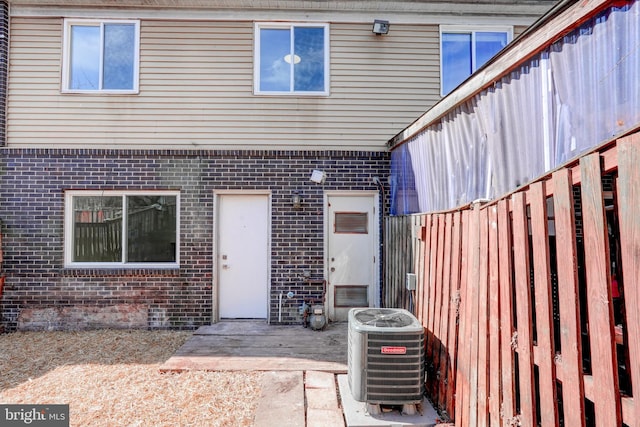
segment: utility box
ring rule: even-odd
[[[412,291],[416,290],[416,281],[417,279],[416,274],[412,273],[407,273],[406,278],[406,289],[410,291]]]

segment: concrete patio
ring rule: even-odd
[[[281,326],[269,325],[263,321],[225,321],[213,325],[200,327],[188,341],[160,368],[164,371],[203,370],[223,371],[228,370],[278,371],[305,371],[309,370],[335,373],[347,373],[347,323],[331,323],[323,331],[316,331],[297,325]]]
[[[367,413],[364,403],[352,401],[346,384],[348,344],[347,339],[348,323],[331,323],[323,331],[315,331],[298,325],[284,326],[269,325],[263,321],[226,321],[199,328],[175,354],[159,368],[164,372],[176,372],[192,370],[206,370],[215,371],[234,370],[266,371],[263,379],[262,390],[254,423],[254,427],[354,427],[398,425],[409,426],[433,426],[437,415],[429,403],[425,400],[423,413],[415,417],[402,416],[398,418],[391,413],[374,418]]]

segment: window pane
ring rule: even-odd
[[[442,84],[442,93],[446,94],[454,89],[468,77],[472,72],[472,55],[471,34],[467,33],[442,33],[442,47],[441,51],[442,59],[442,74],[441,78]]]
[[[176,260],[176,196],[127,196],[127,203],[127,262],[172,262]]]
[[[121,241],[122,235],[122,197],[74,196],[73,201],[73,262],[121,262],[122,245]]]
[[[99,86],[100,42],[100,27],[96,26],[90,26],[72,25],[71,30],[69,86],[70,89],[75,89],[98,90]]]
[[[324,44],[324,28],[295,27],[294,32],[294,53],[300,58],[299,62],[295,63],[294,80],[294,91],[325,91],[324,82],[325,76],[324,61],[325,57]]]
[[[104,54],[103,77],[103,89],[134,89],[134,84],[135,38],[135,25],[131,24],[105,24],[104,29]]]
[[[476,69],[480,68],[484,64],[503,48],[507,45],[507,33],[501,32],[476,32]]]
[[[260,29],[260,91],[290,91],[291,83],[291,62],[296,60],[295,56],[291,56],[291,50],[290,29],[265,29]],[[289,62],[285,61],[285,57],[289,58]]]

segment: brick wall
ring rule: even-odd
[[[191,329],[211,322],[212,311],[213,251],[213,190],[234,189],[270,190],[272,194],[271,321],[278,322],[278,295],[293,290],[297,297],[283,300],[282,323],[298,323],[298,308],[304,298],[321,298],[322,284],[305,282],[302,272],[309,269],[312,279],[323,279],[323,188],[309,181],[312,169],[323,169],[328,175],[324,190],[377,190],[371,178],[378,177],[385,184],[388,171],[388,154],[364,152],[242,151],[148,151],[3,149],[1,163],[2,179],[0,183],[0,218],[3,222],[4,270],[7,277],[2,302],[2,321],[8,330],[16,329],[21,311],[21,324],[28,325],[30,318],[24,319],[35,308],[86,307],[85,314],[72,313],[68,319],[76,319],[96,313],[95,307],[148,306],[148,327]],[[162,190],[181,190],[181,267],[173,270],[65,269],[63,255],[64,221],[64,191],[73,189]],[[57,310],[44,328],[72,328]],[[294,190],[303,190],[304,205],[299,212],[291,208],[291,196]]]

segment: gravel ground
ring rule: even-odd
[[[209,372],[159,373],[159,366],[165,361],[191,336],[191,332],[159,331],[123,331],[102,330],[77,332],[20,332],[0,335],[0,404],[70,404],[70,426],[252,426],[260,392],[260,379],[262,374],[258,372]]]

